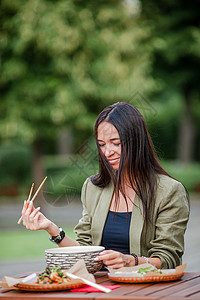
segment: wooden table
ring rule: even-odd
[[[36,292],[14,291],[10,291],[6,293],[0,292],[0,299],[21,300],[27,299],[38,300],[50,299],[54,300],[69,299],[76,299],[93,300],[97,299],[101,300],[106,299],[116,299],[114,300],[126,299],[133,300],[131,299],[160,300],[158,299],[167,300],[181,300],[196,299],[200,299],[200,273],[185,273],[183,277],[179,280],[170,282],[154,283],[136,283],[132,284],[124,283],[120,283],[114,282],[108,279],[106,272],[99,272],[95,274],[97,283],[108,285],[119,284],[121,287],[114,290],[107,294],[101,292],[97,293],[73,292],[66,291],[46,292]]]

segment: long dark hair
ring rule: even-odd
[[[146,222],[150,221],[151,223],[155,199],[155,195],[157,184],[158,174],[163,174],[171,177],[161,166],[155,153],[152,141],[141,113],[131,104],[124,102],[119,102],[105,108],[98,116],[95,125],[95,134],[98,152],[99,164],[99,173],[91,177],[92,183],[99,187],[105,187],[112,181],[115,187],[115,195],[116,207],[119,196],[119,190],[125,198],[127,208],[128,210],[128,206],[125,193],[125,177],[128,177],[129,183],[135,191],[142,201],[144,213],[144,218]],[[119,168],[117,172],[111,167],[108,161],[102,152],[97,141],[98,125],[104,121],[110,123],[116,128],[119,134],[121,142],[121,155]]]

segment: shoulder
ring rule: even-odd
[[[112,184],[110,184],[107,186],[103,188],[97,186],[92,183],[91,178],[92,177],[90,177],[86,179],[83,185],[81,196],[81,200],[83,205],[87,210],[90,215],[93,215],[96,209],[101,201],[107,201],[107,200],[112,193],[112,188],[113,188]]]
[[[92,175],[85,180],[85,181],[82,188],[81,198],[83,203],[88,203],[93,202],[93,203],[97,201],[100,197],[102,193],[108,187],[102,188],[101,188],[93,184],[91,178],[92,180]]]
[[[114,187],[112,183],[111,182],[105,187],[99,187],[94,184],[93,183],[91,179],[92,179],[92,175],[91,177],[88,177],[85,181],[82,188],[81,199],[84,205],[94,205],[98,203],[103,193],[103,198],[106,198],[111,195],[109,194],[112,193]]]
[[[159,174],[158,177],[158,193],[159,191],[163,193],[165,191],[167,194],[173,192],[178,191],[184,194],[186,194],[186,191],[182,183],[170,177],[165,175]]]
[[[158,175],[158,182],[156,194],[156,204],[161,207],[164,206],[171,206],[169,205],[176,206],[184,206],[188,211],[188,207],[189,205],[186,190],[182,183],[168,176],[164,175]]]
[[[88,177],[85,181],[83,185],[82,192],[101,193],[103,190],[103,188],[101,188],[93,184],[91,178],[92,180],[92,176],[91,176],[89,177]]]

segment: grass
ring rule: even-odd
[[[46,231],[25,231],[18,231],[0,232],[1,247],[0,248],[0,260],[8,259],[35,258],[43,258],[45,249],[58,247],[57,245],[49,241],[49,237]],[[72,238],[76,238],[72,228],[64,228],[65,233]]]

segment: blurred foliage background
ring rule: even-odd
[[[200,79],[199,75],[200,63],[200,21],[197,0],[187,2],[166,0],[157,1],[153,0],[99,0],[99,2],[78,0],[1,0],[0,5],[0,65],[1,69],[0,80],[0,202],[12,198],[14,202],[27,196],[31,182],[38,186],[47,173],[49,179],[45,185],[45,197],[49,199],[80,195],[81,187],[86,177],[98,171],[95,142],[93,136],[93,126],[98,113],[106,106],[119,101],[128,101],[140,110],[146,121],[158,155],[167,171],[185,184],[189,191],[200,191]]]

